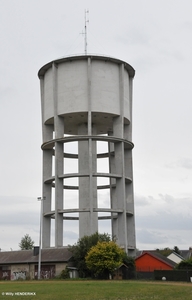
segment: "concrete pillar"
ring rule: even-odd
[[[93,175],[96,171],[96,142],[89,139],[85,141],[78,141],[78,149],[79,157],[78,161],[79,165],[79,175],[80,173],[79,181],[79,210],[80,208],[79,217],[79,234],[80,238],[86,235],[90,235],[98,231],[98,222],[97,217],[98,219],[97,213],[92,210],[97,207],[97,180]],[[88,131],[86,124],[81,124],[83,125],[79,126],[78,133],[81,135],[86,135]]]
[[[55,247],[58,247],[63,246],[63,214],[59,212],[64,209],[63,208],[63,178],[58,177],[63,174],[63,161],[64,157],[63,152],[63,143],[57,140],[64,137],[64,119],[58,115],[58,109],[57,86],[57,67],[55,63],[52,64],[53,84],[53,89],[54,111],[54,119],[55,141]]]

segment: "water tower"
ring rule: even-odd
[[[79,236],[90,235],[98,231],[98,220],[110,220],[112,234],[116,239],[118,244],[130,255],[135,255],[135,229],[132,160],[132,83],[135,72],[133,68],[125,62],[111,57],[91,55],[83,55],[63,58],[51,62],[43,66],[39,71],[38,75],[40,79],[41,89],[42,119],[43,142],[42,146],[43,154],[43,195],[47,199],[43,203],[42,248],[50,247],[51,225],[51,219],[55,220],[55,247],[63,246],[63,225],[67,220],[78,222]],[[98,197],[100,190],[108,191],[110,198],[110,204],[106,207],[100,207]],[[76,190],[78,201],[78,208],[69,207],[71,202],[66,195],[67,190]],[[76,160],[78,168],[76,172],[65,172],[65,160],[72,161]],[[102,173],[98,169],[99,161],[104,158],[109,166]],[[75,142],[77,146],[77,153],[65,151],[66,147]],[[103,152],[98,150],[99,142],[106,146]],[[77,184],[68,184],[70,178],[76,178]]]

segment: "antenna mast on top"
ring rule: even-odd
[[[87,14],[90,12],[87,10],[85,10],[85,30],[83,34],[84,34],[84,38],[85,48],[85,55],[87,55],[87,22],[88,24],[89,20],[87,20]]]

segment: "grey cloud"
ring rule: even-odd
[[[140,29],[132,28],[130,28],[130,29],[125,32],[125,31],[122,33],[116,36],[117,41],[122,44],[124,45],[126,44],[130,46],[131,47],[138,45],[143,46],[149,45],[150,38],[149,37],[149,36]]]
[[[3,86],[1,82],[0,92],[1,94],[1,104],[5,105],[5,103],[6,105],[8,100],[10,103],[10,96],[11,98],[11,102],[13,102],[13,97],[15,97],[16,93],[18,93],[17,89],[11,85],[9,86]]]
[[[40,217],[38,213],[34,211],[27,210],[19,211],[15,211],[14,213],[14,209],[13,207],[13,212],[9,212],[2,214],[1,212],[0,217],[0,226],[11,226],[15,227],[20,226],[27,226],[32,227],[38,225]]]
[[[186,21],[182,23],[182,24],[181,28],[185,34],[186,30],[189,31],[190,35],[191,34],[192,26],[192,22],[190,21]]]
[[[172,196],[167,194],[163,195],[164,194],[159,194],[160,199],[165,202],[169,203],[173,203],[176,199]]]
[[[174,213],[174,209],[171,211],[167,212],[166,210],[166,206],[162,209],[155,213],[154,211],[149,211],[148,215],[142,216],[140,216],[136,215],[136,227],[139,228],[150,228],[164,230],[184,230],[188,229],[192,230],[192,225],[191,221],[192,215],[182,214],[178,213]]]
[[[138,243],[145,244],[160,244],[167,243],[169,242],[167,236],[165,234],[161,234],[161,233],[150,230],[141,229],[137,231],[137,239]]]
[[[150,202],[148,202],[148,205],[138,206],[136,204],[136,229],[154,229],[163,231],[167,231],[167,230],[171,231],[175,234],[177,230],[192,230],[192,225],[191,221],[192,217],[191,203],[192,199],[191,197],[175,197],[171,195],[165,194],[166,195],[160,194],[158,198],[152,197],[150,198]]]
[[[22,226],[32,228],[38,225],[39,227],[40,211],[40,205],[38,205],[37,200],[29,197],[5,196],[0,196],[0,205],[4,207],[3,208],[0,212],[0,225],[3,229],[6,226],[10,227],[11,225],[15,228]]]
[[[139,195],[135,195],[135,205],[138,206],[146,206],[150,204],[150,197],[147,197]]]
[[[179,231],[181,230],[173,231],[166,230],[162,231],[160,230],[146,229],[148,230],[143,229],[139,229],[136,234],[137,240],[137,248],[142,249],[150,249],[152,250],[158,248],[162,248],[167,247],[172,248],[176,245],[181,249],[188,249],[188,248],[191,244],[189,238],[190,234],[190,230],[186,231]]]
[[[70,231],[65,231],[64,233],[64,237],[74,240],[77,240],[78,238],[78,234],[76,232]]]
[[[181,158],[175,161],[173,161],[165,165],[168,168],[173,169],[177,168],[192,169],[192,159],[190,158],[184,157],[182,158]]]

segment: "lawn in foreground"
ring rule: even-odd
[[[4,282],[0,281],[0,300],[17,299],[23,299],[46,300],[50,299],[57,300],[130,300],[144,300],[153,299],[157,300],[161,299],[168,300],[179,300],[192,299],[192,283],[186,284],[162,282],[153,282],[131,281],[24,281]],[[26,295],[21,293],[34,293],[34,295]]]

